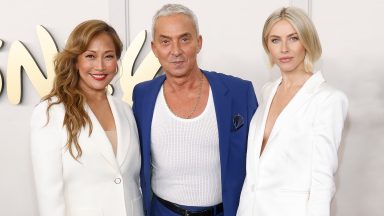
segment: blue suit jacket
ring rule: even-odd
[[[209,82],[213,97],[215,108],[218,128],[221,169],[222,195],[225,216],[235,216],[238,207],[241,190],[245,176],[246,158],[247,140],[249,124],[254,113],[257,107],[257,102],[254,90],[251,82],[242,80],[238,78],[214,72],[202,71]],[[142,158],[141,175],[141,184],[143,195],[143,202],[145,215],[149,216],[152,196],[151,183],[151,128],[154,109],[157,97],[165,78],[164,74],[152,80],[141,83],[135,86],[133,93],[133,109],[138,128],[139,134]]]

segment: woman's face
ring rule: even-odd
[[[288,73],[286,72],[305,71],[304,66],[304,59],[306,51],[300,40],[298,35],[296,31],[293,27],[287,20],[281,20],[274,24],[268,36],[267,41],[268,48],[271,57],[274,63],[280,68],[281,72]]]
[[[96,92],[101,91],[105,92],[105,88],[112,80],[116,73],[117,65],[117,61],[118,61],[114,44],[112,38],[106,33],[102,33],[95,36],[90,42],[85,52],[81,54],[77,57],[77,63],[76,65],[80,75],[79,86],[83,91],[90,92]]]

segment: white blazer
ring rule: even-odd
[[[260,104],[251,122],[249,131],[246,170],[246,176],[241,195],[239,207],[237,212],[237,216],[330,216],[330,202],[335,192],[334,175],[337,169],[338,163],[337,153],[340,142],[344,122],[347,112],[348,102],[346,96],[341,92],[332,88],[326,84],[321,73],[317,72],[310,77],[277,118],[265,148],[261,156],[259,158],[266,121],[271,103],[278,86],[281,82],[281,78],[274,82],[267,83],[263,88]]]
[[[66,147],[67,133],[63,125],[63,121],[65,110],[62,104],[52,106],[49,113],[50,118],[48,124],[46,115],[47,101],[42,102],[34,109],[31,121],[31,152],[40,216],[143,216],[141,192],[139,188],[139,173],[141,162],[137,129],[133,114],[128,104],[108,96],[108,100],[115,120],[117,136],[117,154],[115,158],[111,144],[99,122],[87,105],[86,110],[93,124],[93,131],[89,137],[88,126],[82,130],[79,137],[79,143],[82,149],[82,155],[77,161],[73,159]]]

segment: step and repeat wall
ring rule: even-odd
[[[171,2],[181,3],[191,8],[197,15],[203,40],[203,47],[198,57],[200,67],[207,70],[213,70],[252,81],[258,97],[262,86],[265,82],[275,79],[278,75],[276,68],[268,69],[268,62],[261,43],[261,32],[265,20],[271,12],[280,7],[291,5],[300,7],[309,13],[317,28],[323,48],[323,56],[315,67],[321,70],[329,83],[345,92],[350,100],[350,109],[339,154],[340,158],[339,169],[336,178],[337,192],[332,204],[332,216],[382,216],[384,211],[384,171],[384,142],[382,136],[384,129],[384,67],[382,63],[384,59],[384,30],[382,26],[384,3],[379,0],[341,0],[335,1],[295,0],[255,1],[249,0],[227,1],[179,0]],[[69,0],[65,1],[53,0],[3,0],[0,4],[0,190],[0,215],[15,216],[38,216],[29,151],[29,123],[31,112],[42,96],[48,92],[53,80],[53,70],[52,57],[63,48],[68,35],[77,24],[88,19],[101,19],[107,21],[116,28],[124,43],[124,52],[121,60],[119,75],[112,83],[115,90],[114,95],[130,103],[132,88],[137,82],[154,78],[160,67],[150,50],[152,15],[164,4],[171,1],[157,0],[148,1],[134,0]]]

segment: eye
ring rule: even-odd
[[[87,54],[86,53],[85,58],[90,59],[94,59],[95,57],[95,55],[91,54]]]
[[[275,38],[272,38],[271,41],[274,45],[275,44],[279,42],[279,39]]]
[[[162,40],[160,41],[161,45],[165,46],[169,44],[169,40]]]
[[[299,39],[299,37],[297,36],[294,36],[290,37],[290,40],[293,41],[298,41]]]
[[[105,56],[107,59],[114,59],[115,57],[115,55],[110,54]]]
[[[189,38],[188,37],[185,37],[181,38],[181,41],[184,42],[184,43],[189,41]]]

